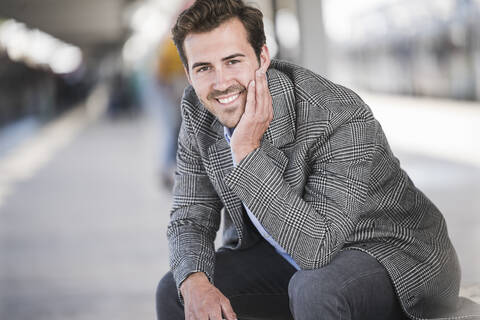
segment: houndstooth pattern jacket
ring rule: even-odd
[[[456,254],[448,237],[445,221],[438,209],[416,188],[391,151],[381,127],[366,104],[351,90],[335,84],[305,69],[289,63],[273,60],[267,74],[269,87],[273,102],[274,117],[258,148],[233,168],[230,148],[223,136],[223,126],[201,104],[192,87],[186,88],[182,101],[182,123],[178,143],[176,179],[174,189],[174,202],[167,234],[169,239],[170,265],[178,287],[191,272],[203,271],[212,282],[214,270],[214,240],[221,221],[221,212],[224,208],[224,246],[236,249],[247,248],[255,243],[259,236],[253,231],[248,217],[245,213],[242,202],[248,206],[271,236],[283,247],[302,269],[313,269],[323,267],[341,250],[355,249],[364,251],[377,259],[388,271],[405,312],[413,319],[437,319],[444,318],[478,319],[475,315],[459,311],[451,313],[456,308],[460,278],[460,271]]]

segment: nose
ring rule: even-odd
[[[219,91],[223,91],[230,87],[230,75],[222,68],[217,68],[215,71],[215,78],[214,89]]]

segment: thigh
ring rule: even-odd
[[[381,320],[386,319],[395,320],[404,318],[399,302],[388,274],[385,269],[377,260],[366,253],[355,250],[346,250],[339,253],[329,264],[322,268],[313,270],[298,271],[291,279],[289,290],[291,303],[291,308],[296,319],[317,319],[318,314],[322,314],[324,319],[356,319]]]
[[[214,284],[230,301],[239,319],[243,320],[258,319],[292,319],[289,308],[288,289],[289,280],[297,270],[277,253],[273,247],[265,241],[262,240],[252,248],[244,250],[234,250],[222,249],[217,252],[214,279]]]
[[[183,306],[180,302],[178,295],[175,281],[171,272],[168,272],[160,281],[157,287],[156,296],[156,311],[158,320],[183,320],[185,319]]]
[[[243,250],[220,249],[216,254],[214,278],[214,285],[229,299],[239,320],[266,320],[270,319],[283,320],[292,319],[289,309],[288,290],[289,280],[296,270],[275,251],[273,247],[261,239],[254,247]],[[157,291],[157,319],[184,319],[183,307],[178,300],[176,286],[172,275],[170,271],[161,281]]]

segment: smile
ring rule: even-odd
[[[222,104],[228,104],[232,102],[238,98],[240,94],[241,93],[237,93],[237,94],[227,97],[223,98],[217,98],[217,102],[218,101]]]

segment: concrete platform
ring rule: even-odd
[[[158,280],[168,270],[166,232],[171,202],[170,195],[157,187],[155,171],[155,137],[146,118],[126,119],[111,121],[103,118],[85,126],[70,142],[49,155],[49,161],[37,166],[30,176],[15,180],[8,195],[4,197],[0,210],[0,319],[60,319],[154,319],[154,294]]]

